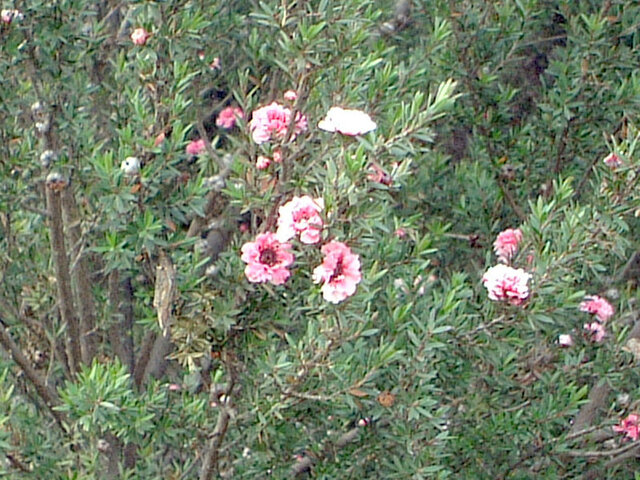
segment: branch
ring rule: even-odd
[[[59,307],[63,323],[67,325],[68,331],[69,365],[72,374],[78,373],[82,358],[80,344],[80,332],[78,320],[74,310],[69,263],[65,245],[62,216],[61,192],[69,186],[69,181],[57,173],[50,173],[46,180],[46,193],[47,207],[50,217],[50,240],[56,274]]]
[[[82,253],[81,234],[80,223],[77,219],[77,208],[71,187],[62,190],[62,213],[67,232],[70,245],[77,245],[79,250],[76,268],[71,269],[72,286],[79,313],[80,344],[82,360],[85,364],[90,364],[96,352],[95,320],[96,318],[94,300],[90,289],[89,268],[86,255]]]
[[[5,350],[9,352],[11,356],[21,369],[29,381],[34,387],[38,395],[42,400],[60,428],[66,435],[67,431],[64,425],[65,418],[61,413],[53,409],[59,402],[56,392],[47,385],[44,380],[32,366],[19,347],[13,340],[6,328],[4,321],[0,318],[0,342]]]

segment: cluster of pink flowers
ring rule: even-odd
[[[503,263],[509,263],[516,253],[517,253],[519,245],[522,240],[522,232],[519,228],[515,229],[510,228],[499,233],[493,245],[494,251],[498,257],[499,261]]]
[[[134,30],[131,35],[131,39],[134,44],[142,46],[142,45],[146,44],[147,40],[150,38],[151,34],[143,28],[139,27]]]
[[[482,277],[482,282],[487,289],[489,298],[495,301],[506,301],[512,305],[520,305],[528,298],[529,294],[528,281],[532,278],[530,274],[521,269],[516,269],[503,264],[499,264],[488,269]]]
[[[290,109],[275,102],[258,109],[253,112],[249,126],[253,139],[258,145],[267,142],[273,138],[283,140],[288,131],[291,120],[292,113]],[[292,140],[297,135],[307,130],[307,120],[305,116],[298,112],[296,116],[292,134]]]
[[[231,129],[236,125],[237,119],[241,119],[245,117],[242,108],[229,106],[223,109],[218,115],[216,119],[216,126],[226,129]]]
[[[579,310],[588,313],[595,315],[596,321],[584,324],[583,327],[590,335],[592,340],[596,342],[602,342],[606,334],[604,324],[613,316],[614,312],[613,306],[605,299],[594,294],[593,296],[588,296],[579,306]]]
[[[298,235],[303,244],[316,244],[320,242],[322,229],[324,224],[321,214],[324,208],[323,199],[306,196],[296,197],[280,207],[277,232],[260,234],[255,241],[245,243],[242,248],[242,260],[246,263],[245,274],[249,281],[255,283],[269,282],[275,285],[282,285],[291,276],[288,268],[293,262],[294,258],[290,251],[291,244],[285,242]],[[322,264],[315,268],[312,275],[314,283],[323,283],[321,289],[324,299],[332,303],[339,303],[355,293],[357,285],[361,279],[359,255],[353,254],[348,246],[341,242],[331,241],[321,248],[324,258]]]
[[[640,416],[636,414],[629,414],[626,418],[621,420],[619,425],[613,426],[613,430],[618,433],[624,433],[625,437],[633,440],[637,440],[640,436]]]
[[[337,132],[344,135],[353,136],[365,134],[378,128],[376,124],[369,115],[359,110],[351,109],[344,109],[340,107],[331,107],[327,113],[325,118],[318,123],[318,128],[330,132]]]

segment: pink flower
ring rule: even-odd
[[[282,162],[283,157],[282,152],[280,149],[274,149],[273,154],[273,161],[276,163],[278,163]]]
[[[295,91],[291,90],[287,90],[284,94],[283,96],[285,100],[293,102],[294,101],[297,99],[297,94]]]
[[[0,21],[8,25],[12,23],[14,20],[18,20],[18,21],[23,19],[23,14],[19,10],[13,9],[4,9],[0,11]]]
[[[369,168],[369,169],[373,171],[366,176],[370,181],[380,183],[387,186],[391,186],[393,184],[393,180],[391,176],[380,167],[376,164],[372,163]]]
[[[211,70],[221,69],[221,61],[219,57],[215,57],[209,66]]]
[[[248,242],[243,245],[241,249],[242,254],[241,259],[248,264],[245,268],[245,274],[248,280],[253,283],[262,283],[268,281],[275,285],[282,285],[289,277],[291,272],[286,268],[294,262],[294,255],[289,251],[292,246],[288,243],[283,243],[279,241],[274,233],[264,233],[258,235],[254,242]]]
[[[593,314],[602,322],[606,322],[614,313],[614,310],[611,304],[605,299],[594,294],[593,296],[587,296],[585,301],[581,302],[579,306],[579,310],[585,312]]]
[[[318,123],[318,128],[330,132],[338,132],[345,135],[354,136],[366,133],[376,129],[377,125],[368,114],[358,110],[346,109],[339,107],[331,107],[328,112],[325,118]]]
[[[598,322],[593,322],[591,323],[585,323],[583,326],[584,329],[591,334],[591,340],[597,342],[602,342],[606,334],[604,326]]]
[[[187,146],[186,149],[186,153],[190,155],[198,155],[203,151],[205,150],[206,146],[205,141],[202,139],[192,140]]]
[[[252,133],[252,138],[258,145],[266,142],[273,138],[283,140],[288,130],[291,119],[291,110],[275,102],[258,109],[253,112],[249,126]],[[298,112],[296,116],[295,123],[291,139],[294,139],[297,134],[307,130],[307,121],[306,117]]]
[[[279,208],[278,228],[276,234],[280,241],[286,241],[292,238],[299,233],[301,242],[307,244],[314,244],[320,241],[321,234],[323,223],[320,213],[324,208],[324,203],[322,198],[318,198],[314,199],[307,195],[300,197],[296,197]]]
[[[235,126],[237,118],[243,118],[244,114],[241,108],[237,107],[232,107],[230,106],[223,109],[218,115],[216,119],[216,126],[226,129],[230,129]]]
[[[139,27],[134,30],[131,35],[131,39],[135,45],[144,45],[147,41],[151,34],[141,27]]]
[[[622,165],[622,161],[619,156],[615,153],[612,152],[603,159],[603,161],[607,166],[611,168],[615,168],[620,166]]]
[[[507,301],[513,305],[520,305],[529,296],[528,282],[531,277],[530,274],[521,269],[515,269],[503,264],[499,264],[486,271],[482,278],[482,282],[487,289],[489,298],[495,301]]]
[[[344,243],[336,241],[331,241],[323,246],[321,251],[324,255],[323,263],[315,268],[312,275],[314,283],[325,282],[321,288],[324,300],[334,303],[339,303],[355,293],[357,285],[361,279],[359,256],[352,253],[350,249]]]
[[[618,433],[624,433],[626,437],[636,440],[640,437],[640,432],[639,428],[640,416],[636,414],[629,414],[626,418],[621,420],[620,424],[613,426],[613,430]]]
[[[270,164],[271,163],[271,159],[265,156],[261,155],[257,157],[256,164],[256,168],[260,170],[266,169]]]
[[[403,238],[406,236],[406,232],[405,229],[402,228],[398,228],[394,231],[394,235],[398,238]]]
[[[522,239],[522,233],[520,229],[515,229],[509,228],[498,234],[496,239],[493,244],[495,252],[500,262],[508,263],[518,250],[518,246]]]
[[[563,347],[570,347],[574,345],[574,341],[571,335],[569,334],[560,334],[557,341],[560,346]]]

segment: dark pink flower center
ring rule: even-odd
[[[269,266],[274,266],[277,262],[277,252],[272,248],[267,248],[262,250],[260,254],[260,262]]]
[[[331,282],[343,275],[343,258],[341,255],[340,258],[337,260],[336,265],[332,274],[329,280],[329,282]]]

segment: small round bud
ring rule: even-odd
[[[220,175],[216,175],[209,177],[204,180],[204,184],[205,188],[208,188],[215,191],[220,191],[224,188],[225,184],[224,178]]]
[[[48,119],[44,119],[44,120],[35,122],[35,126],[37,131],[42,134],[46,133],[49,129],[50,127],[50,123]]]
[[[32,114],[36,115],[42,112],[44,108],[41,102],[39,101],[35,101],[31,106],[31,110]]]
[[[52,150],[44,150],[40,156],[40,163],[43,168],[48,168],[52,163],[56,161],[58,157],[56,152]]]
[[[137,157],[131,156],[125,159],[121,164],[120,168],[126,176],[133,176],[137,175],[140,171],[140,161]]]
[[[110,450],[111,446],[109,442],[104,439],[99,439],[97,443],[97,449],[102,453],[106,453]]]
[[[68,186],[68,179],[64,177],[61,173],[57,172],[51,172],[46,178],[45,183],[46,187],[54,191],[58,192],[62,190]]]

